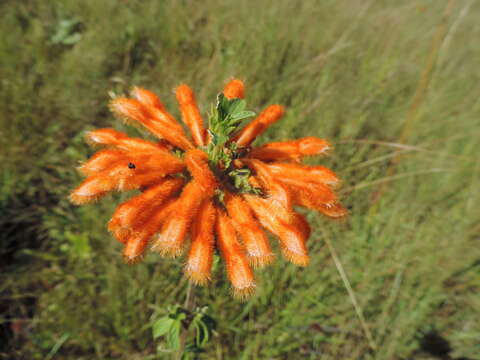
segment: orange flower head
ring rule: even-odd
[[[178,86],[175,91],[183,122],[191,134],[191,140],[181,125],[153,92],[137,87],[132,89],[130,98],[116,98],[109,105],[113,113],[129,123],[138,123],[160,139],[156,142],[130,137],[114,129],[101,129],[88,132],[86,138],[90,144],[103,147],[77,169],[87,178],[70,194],[71,202],[80,205],[92,202],[114,191],[138,190],[139,194],[119,205],[108,224],[109,231],[124,247],[123,254],[127,263],[138,262],[149,247],[163,256],[177,257],[187,252],[184,269],[185,275],[196,284],[205,285],[212,277],[212,266],[216,249],[224,261],[227,275],[235,295],[243,298],[255,292],[256,284],[252,267],[258,268],[271,264],[275,258],[267,234],[277,237],[283,257],[298,266],[307,266],[310,261],[306,243],[312,231],[305,217],[296,211],[295,207],[304,207],[315,210],[330,218],[342,218],[348,213],[339,203],[335,191],[340,181],[335,173],[326,167],[304,165],[300,162],[304,157],[325,154],[332,147],[326,140],[311,137],[252,146],[255,139],[283,116],[285,111],[281,105],[270,105],[244,127],[245,120],[256,114],[245,109],[244,82],[235,78],[225,86],[208,118],[208,124],[203,121],[193,90],[185,84]]]

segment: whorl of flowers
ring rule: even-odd
[[[306,266],[309,260],[306,244],[311,229],[304,216],[293,210],[296,205],[316,210],[328,217],[337,218],[345,216],[346,211],[339,203],[333,189],[339,182],[337,176],[327,167],[303,165],[299,162],[306,156],[325,154],[331,147],[327,141],[314,137],[278,142],[252,147],[252,142],[270,126],[283,116],[285,110],[279,105],[270,105],[245,126],[240,127],[244,119],[254,116],[253,112],[245,110],[244,85],[242,81],[235,79],[227,84],[210,113],[206,130],[192,90],[188,85],[180,85],[175,90],[183,121],[191,132],[191,139],[154,93],[138,87],[133,88],[130,98],[118,97],[109,104],[113,113],[126,121],[139,123],[160,139],[158,143],[130,137],[113,129],[100,129],[86,133],[88,143],[105,147],[78,168],[88,178],[70,194],[71,201],[78,205],[92,202],[112,191],[140,190],[139,194],[118,206],[108,225],[108,229],[124,246],[123,254],[127,262],[132,263],[140,259],[148,247],[164,256],[176,257],[188,251],[184,271],[187,277],[197,284],[204,284],[210,279],[214,253],[217,248],[225,262],[227,274],[235,294],[242,296],[252,293],[256,285],[251,266],[261,267],[273,262],[274,256],[264,228],[278,239],[283,256],[296,265]]]

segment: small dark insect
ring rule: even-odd
[[[131,169],[135,169],[136,168],[135,164],[134,164],[130,162],[128,165],[128,168]]]

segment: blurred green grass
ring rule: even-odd
[[[201,359],[429,359],[425,334],[448,341],[452,358],[480,359],[480,298],[479,197],[480,55],[480,3],[473,1],[458,2],[446,19],[447,27],[427,93],[420,105],[407,145],[397,143],[447,1],[432,0],[412,1],[243,1],[234,3],[214,1],[78,1],[4,0],[0,5],[0,257],[0,338],[0,359],[163,359],[171,355],[156,351],[166,345],[152,339],[151,324],[171,304],[184,301],[186,283],[181,274],[181,262],[149,255],[141,265],[123,265],[120,246],[106,231],[106,222],[122,196],[113,196],[94,205],[76,208],[67,201],[68,192],[81,180],[74,167],[93,152],[83,142],[83,131],[97,127],[125,128],[107,110],[108,92],[123,93],[135,84],[154,90],[177,116],[172,87],[184,81],[195,89],[204,114],[225,80],[234,75],[246,80],[248,105],[258,111],[267,104],[279,103],[288,107],[286,118],[268,132],[263,141],[312,135],[330,139],[336,145],[334,154],[321,162],[334,168],[344,180],[342,197],[352,213],[346,223],[330,223],[313,213],[308,216],[315,229],[309,246],[313,262],[304,270],[278,259],[274,266],[258,273],[260,285],[256,296],[244,304],[232,299],[221,268],[210,287],[197,289],[198,304],[205,304],[218,323],[217,333]],[[371,352],[344,286],[322,238],[328,236],[338,252],[377,345],[377,350]],[[391,160],[401,154],[395,175],[387,175]],[[137,130],[129,130],[132,134],[147,136]]]

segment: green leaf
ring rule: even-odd
[[[211,140],[211,144],[213,145],[217,145],[218,143],[218,138],[217,134],[216,134],[210,129],[207,130],[212,139]]]
[[[67,19],[60,21],[57,25],[56,29],[56,33],[50,38],[50,43],[55,44],[72,45],[79,41],[82,36],[77,30],[81,23],[79,19],[73,18],[71,19]]]
[[[204,346],[210,339],[213,331],[216,327],[216,323],[214,319],[207,314],[206,313],[207,308],[205,306],[201,311],[197,313],[192,321],[192,325],[194,326],[195,332],[195,342],[198,347]]]
[[[203,346],[209,341],[210,337],[210,332],[211,332],[207,325],[201,320],[199,321],[198,322],[198,329],[199,329],[197,338],[198,340],[198,342],[197,342],[199,346]]]
[[[164,316],[156,321],[153,325],[152,330],[153,334],[153,338],[156,339],[161,336],[165,335],[170,329],[175,320],[171,318],[168,316]]]
[[[237,122],[246,118],[251,117],[256,115],[256,113],[252,111],[244,110],[246,111],[241,111],[236,113],[232,115],[231,120]]]
[[[245,109],[246,105],[246,101],[242,99],[230,99],[232,100],[228,100],[227,107],[227,114],[231,116],[236,113],[241,112]]]
[[[62,42],[65,45],[73,45],[82,39],[82,35],[78,32],[64,38]]]
[[[216,107],[212,108],[209,118],[209,127],[208,131],[211,136],[212,140],[207,149],[210,161],[215,165],[218,165],[221,161],[225,169],[229,167],[233,156],[231,152],[225,155],[223,150],[231,136],[238,128],[242,120],[255,114],[254,112],[245,110],[246,104],[245,100],[241,99],[227,99],[221,92],[217,97],[217,102]]]
[[[169,347],[175,350],[179,349],[180,345],[180,338],[181,324],[181,320],[177,319],[175,319],[171,325],[168,331],[167,338],[167,342],[169,345]]]

